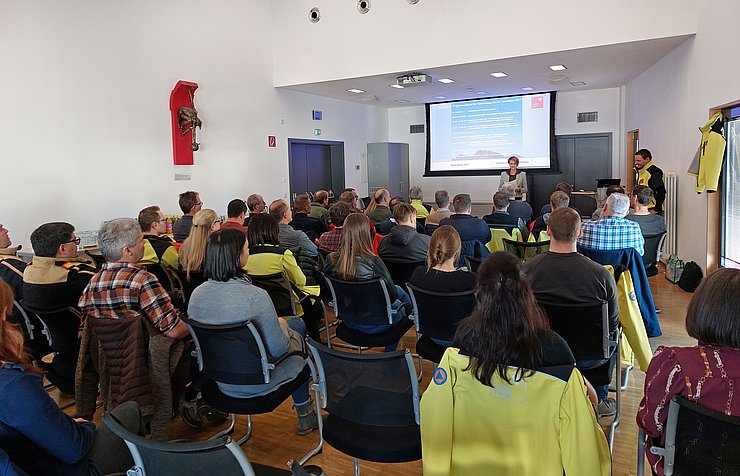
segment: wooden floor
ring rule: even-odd
[[[296,418],[290,398],[272,414],[253,416],[253,436],[242,447],[251,461],[284,468],[288,460],[297,459],[314,447],[318,440],[317,432],[301,437],[295,434]],[[650,339],[653,350],[659,345],[695,345],[696,341],[687,336],[684,325],[685,312],[691,295],[666,281],[662,273],[649,279],[656,305],[662,312],[659,316],[663,334],[660,338]],[[613,458],[613,475],[636,475],[636,446],[637,430],[635,422],[635,414],[642,395],[644,372],[632,371],[628,389],[623,394],[623,410],[622,421],[616,431]],[[310,460],[308,464],[320,465],[328,476],[353,474],[353,459],[325,445],[323,453]],[[421,461],[399,464],[381,464],[361,461],[361,473],[367,475],[422,475]],[[204,439],[218,429],[206,423],[200,432],[187,427],[178,416],[172,423],[172,438]],[[428,386],[432,365],[425,361],[424,377],[420,386],[422,392]],[[414,334],[412,329],[403,339],[403,347],[414,349]],[[242,435],[245,428],[245,418],[240,416],[237,425],[237,435]],[[61,403],[67,400],[57,395],[53,395]],[[96,415],[95,421],[99,423],[100,409]],[[74,413],[74,406],[66,411]],[[601,421],[607,423],[609,418]]]

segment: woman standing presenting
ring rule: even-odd
[[[509,170],[501,173],[499,191],[503,190],[505,186],[512,187],[514,190],[516,199],[522,199],[523,195],[528,191],[527,186],[526,173],[523,171],[518,171],[519,158],[515,156],[511,156],[508,160]],[[511,182],[515,182],[515,184],[507,185]]]

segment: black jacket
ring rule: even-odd
[[[378,250],[378,254],[382,260],[386,260],[406,262],[420,262],[425,260],[429,248],[430,238],[428,235],[419,234],[415,229],[408,226],[397,225],[391,229],[387,235],[380,242]]]
[[[322,233],[329,231],[327,226],[321,219],[310,216],[304,213],[297,213],[293,215],[293,219],[289,224],[293,229],[303,231],[313,243]]]

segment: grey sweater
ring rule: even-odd
[[[223,282],[210,279],[195,289],[191,296],[188,307],[188,316],[199,322],[211,324],[229,324],[251,320],[260,334],[270,357],[277,358],[289,351],[289,339],[280,326],[277,315],[271,300],[266,291],[251,284],[244,278]],[[293,356],[284,361],[272,372],[270,383],[261,385],[234,385],[218,383],[220,390],[226,394],[235,397],[246,397],[263,395],[298,375],[305,365],[305,361],[300,356]],[[297,335],[295,331],[288,331]]]

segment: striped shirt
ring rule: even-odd
[[[606,250],[614,250],[631,248],[635,248],[641,256],[644,254],[644,239],[640,227],[636,222],[616,216],[607,216],[597,220],[583,223],[582,228],[582,235],[577,241],[578,245],[589,249]]]
[[[116,262],[103,264],[102,269],[92,278],[79,299],[79,306],[84,316],[94,318],[107,318],[120,319],[142,315],[149,319],[161,332],[166,333],[175,327],[179,321],[179,313],[172,303],[169,296],[154,275],[144,270],[127,263]]]

